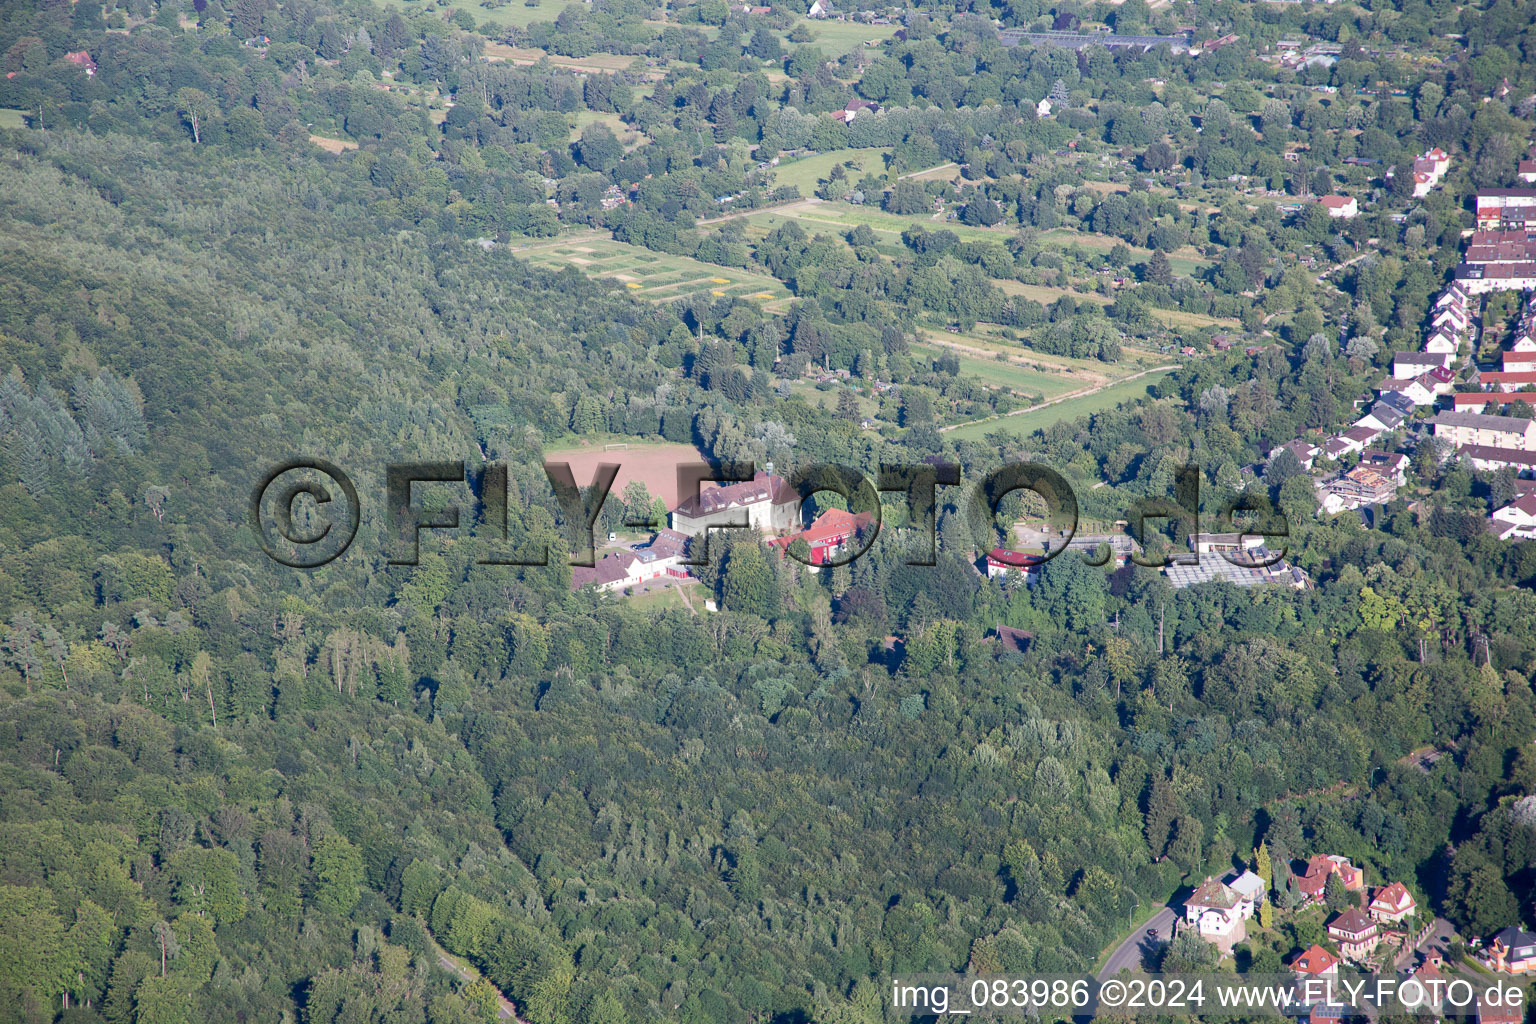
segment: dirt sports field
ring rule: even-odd
[[[683,463],[707,461],[697,449],[689,445],[666,443],[630,443],[626,447],[605,447],[601,444],[545,452],[545,461],[570,463],[577,486],[584,487],[591,483],[598,463],[619,463],[620,469],[610,493],[610,500],[617,499],[629,482],[636,480],[643,482],[652,496],[661,498],[671,510],[679,503],[676,479],[676,467]]]

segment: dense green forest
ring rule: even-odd
[[[1254,473],[1274,444],[1343,426],[1399,348],[1417,348],[1427,307],[1457,259],[1472,188],[1508,184],[1531,133],[1532,5],[1419,3],[915,4],[850,50],[796,10],[605,1],[565,8],[274,0],[10,0],[0,18],[0,584],[0,1019],[147,1024],[211,1021],[437,1024],[495,1019],[498,989],[530,1024],[865,1024],[885,1018],[878,985],[894,971],[1086,972],[1147,908],[1262,849],[1280,861],[1334,852],[1409,886],[1468,938],[1533,919],[1536,828],[1517,802],[1536,791],[1536,545],[1493,540],[1484,522],[1515,484],[1418,445],[1406,494],[1373,518],[1317,519],[1300,471]],[[424,534],[420,566],[390,565],[382,495],[390,461],[503,461],[510,470],[514,529],[560,552],[568,537],[540,461],[574,439],[691,443],[711,459],[855,466],[947,459],[969,485],[1005,462],[1039,459],[1073,482],[1085,519],[1112,524],[1140,497],[1168,495],[1180,464],[1201,466],[1204,524],[1239,493],[1277,505],[1314,589],[1172,588],[1155,569],[1051,561],[1033,588],[985,580],[959,488],[941,491],[938,565],[912,567],[894,530],[854,564],[816,575],[739,536],[697,575],[723,610],[703,615],[571,590],[569,566],[487,567],[457,538]],[[250,489],[265,468],[300,453],[346,465],[364,492],[362,532],[343,559],[307,573],[274,564],[246,526]],[[1039,430],[960,434],[944,429],[1024,406],[1033,383],[1006,390],[939,343],[983,324],[1013,354],[1092,375],[1161,365],[1170,346],[1199,346],[1134,402],[1063,414]],[[700,285],[654,301],[612,277],[542,265],[531,246],[567,238],[774,279],[787,297],[765,301]],[[1205,55],[1001,45],[994,24],[1047,29],[1062,12],[1115,28],[1244,38]],[[1400,165],[1431,144],[1455,155],[1448,186],[1415,202],[1352,157]],[[1292,71],[1258,58],[1290,34],[1341,45],[1336,63]],[[1361,218],[1335,225],[1303,198],[1348,186],[1373,199]],[[806,191],[780,179],[794,157],[880,151],[860,168],[835,159]],[[812,194],[848,223],[713,218],[783,208]],[[806,368],[845,372],[867,390],[826,402]],[[1302,934],[1256,939],[1244,963],[1277,964]],[[1034,634],[1024,654],[986,638],[1000,624]],[[497,49],[546,51],[537,63],[479,59]],[[883,106],[846,122],[826,116],[857,98]],[[444,950],[484,976],[472,984],[439,965]],[[1068,96],[1058,117],[1035,112],[1058,82]],[[1254,343],[1215,349],[1218,328]],[[903,176],[953,162],[956,177]]]

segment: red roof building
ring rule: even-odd
[[[1340,961],[1337,957],[1318,944],[1313,944],[1310,948],[1295,959],[1290,966],[1292,971],[1300,976],[1317,977],[1336,974]]]
[[[796,538],[805,539],[810,551],[809,557],[811,566],[824,565],[845,549],[858,533],[871,525],[874,517],[869,513],[853,514],[845,510],[833,508],[823,512],[805,531],[776,539],[771,543],[785,550]]]
[[[989,551],[986,557],[986,570],[989,579],[1003,575],[1010,571],[1024,573],[1035,571],[1037,567],[1045,561],[1045,555],[1023,552],[999,547],[995,547]]]
[[[1300,890],[1313,901],[1322,901],[1328,877],[1333,874],[1339,874],[1347,891],[1358,891],[1364,888],[1363,870],[1353,866],[1347,858],[1336,855],[1317,855],[1309,860],[1306,873],[1297,879]]]

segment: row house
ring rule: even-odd
[[[1451,411],[1439,413],[1430,420],[1436,438],[1443,439],[1456,446],[1484,446],[1529,451],[1536,450],[1536,420],[1489,414]]]

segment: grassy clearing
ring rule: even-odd
[[[988,434],[1001,431],[1020,436],[1027,436],[1054,423],[1073,420],[1083,416],[1104,411],[1126,402],[1146,397],[1150,387],[1163,379],[1171,371],[1165,370],[1132,380],[1122,381],[1096,392],[1023,414],[967,424],[945,435],[957,440],[981,440]]]
[[[885,168],[883,157],[891,151],[887,148],[863,149],[851,148],[816,154],[795,160],[782,162],[774,171],[775,185],[796,185],[804,197],[813,195],[821,179],[828,177],[833,166],[850,161],[858,167],[858,171],[850,171],[850,178],[855,182],[864,172],[881,173]]]
[[[679,585],[675,585],[625,598],[627,606],[649,610],[682,610],[686,608]],[[701,596],[695,599],[697,605],[701,607],[704,597]]]
[[[1241,324],[1236,319],[1222,318],[1179,310],[1172,310],[1157,308],[1149,308],[1150,315],[1171,326],[1196,328],[1217,327],[1233,330],[1241,330]]]
[[[796,380],[791,385],[792,392],[808,404],[830,411],[835,411],[842,393],[851,389],[837,386],[823,390],[819,385],[809,381]],[[855,400],[860,417],[876,419],[879,411],[879,402],[861,394],[854,394]]]
[[[26,129],[25,113],[21,110],[9,108],[0,108],[0,129]]]
[[[477,23],[491,22],[498,25],[525,27],[537,21],[553,21],[568,4],[570,0],[536,0],[534,7],[527,6],[523,0],[513,0],[510,4],[494,9],[464,6],[476,19]],[[400,0],[374,0],[382,7],[401,11],[403,17],[418,16],[425,13],[439,14],[451,4],[440,7],[433,3],[407,2]]]
[[[637,57],[604,53],[595,53],[585,57],[577,58],[558,55],[536,48],[518,48],[499,43],[488,42],[485,47],[485,56],[494,61],[507,61],[520,65],[531,66],[547,59],[552,66],[590,73],[610,73],[628,69],[635,65]],[[659,78],[664,73],[652,70],[646,74]]]
[[[937,345],[919,344],[912,346],[913,351],[932,359],[946,353],[956,355],[962,376],[973,378],[984,384],[1035,395],[1042,395],[1047,400],[1086,387],[1088,382],[1083,379],[1072,376],[1070,368],[1053,371],[992,358],[987,358],[946,350]]]
[[[1105,305],[1112,301],[1109,297],[1089,292],[1083,292],[1068,288],[1030,284],[1008,279],[993,279],[993,284],[1008,295],[1018,295],[1047,306],[1053,303],[1063,296],[1071,296],[1077,303],[1090,302]]]
[[[310,134],[309,139],[313,144],[326,151],[334,154],[338,154],[345,151],[359,149],[359,144],[355,141],[333,138]]]
[[[702,262],[686,257],[661,254],[602,237],[582,237],[538,243],[515,250],[516,254],[537,265],[553,269],[573,267],[592,277],[614,280],[638,296],[657,301],[672,299],[703,291],[718,297],[746,298],[766,303],[789,300],[790,294],[783,284],[766,275]]]
[[[893,37],[899,26],[895,25],[871,25],[831,20],[815,20],[802,18],[797,21],[797,25],[805,25],[816,37],[810,45],[819,48],[828,58],[836,58],[865,47],[866,40],[878,40],[883,42]],[[786,41],[786,47],[791,48],[797,45]]]

